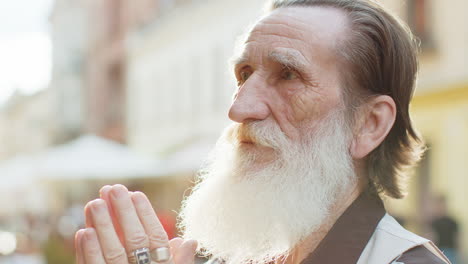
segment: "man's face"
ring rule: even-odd
[[[289,7],[276,10],[258,22],[250,33],[248,38],[239,57],[234,59],[235,65],[235,74],[238,81],[239,87],[229,113],[229,118],[238,123],[245,123],[273,118],[278,124],[287,137],[296,141],[302,137],[332,110],[342,106],[339,81],[339,65],[335,51],[339,41],[345,33],[346,23],[344,14],[335,9],[318,7],[310,8]],[[255,146],[252,141],[239,139],[244,145]]]
[[[316,230],[325,220],[336,197],[353,188],[356,179],[348,149],[351,134],[345,120],[338,82],[338,72],[333,47],[340,32],[341,13],[331,9],[315,8],[285,8],[273,12],[258,23],[251,33],[236,66],[236,73],[240,86],[230,113],[231,119],[236,122],[225,130],[209,159],[199,174],[200,180],[192,193],[185,201],[180,215],[186,238],[197,239],[201,247],[208,253],[232,263],[264,264],[287,257],[291,250],[307,236]]]

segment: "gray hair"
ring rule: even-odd
[[[381,144],[367,156],[367,177],[372,191],[384,194],[394,198],[404,198],[404,181],[406,169],[416,164],[424,151],[423,143],[421,138],[413,127],[409,114],[409,104],[414,92],[418,63],[417,59],[418,45],[408,27],[378,3],[368,0],[272,0],[270,4],[270,10],[288,7],[329,7],[341,10],[347,15],[350,29],[349,35],[338,46],[337,52],[338,58],[344,65],[340,76],[343,88],[344,101],[354,117],[357,108],[374,95],[387,95],[393,98],[397,107],[396,120],[388,135]]]

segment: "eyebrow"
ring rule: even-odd
[[[306,70],[309,64],[305,57],[298,51],[294,49],[288,48],[277,48],[268,54],[268,59],[272,60],[282,65],[283,67],[296,70],[303,72]],[[244,64],[249,61],[247,54],[243,53],[239,56],[233,57],[230,61],[231,68],[235,68],[239,65]]]
[[[309,64],[305,57],[298,51],[294,49],[288,48],[278,48],[268,54],[268,58],[282,65],[282,66],[286,68],[293,69],[303,72],[305,72]]]
[[[246,54],[244,53],[240,54],[242,55],[233,56],[233,57],[229,59],[229,63],[230,69],[236,69],[237,66],[245,63],[248,62],[248,58]]]

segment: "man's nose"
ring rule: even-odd
[[[254,80],[253,76],[250,77],[239,90],[236,95],[229,111],[229,118],[233,121],[239,123],[244,123],[248,121],[263,120],[267,118],[270,114],[270,110],[267,101],[267,96],[263,90],[261,84],[259,80]]]

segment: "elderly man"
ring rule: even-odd
[[[414,89],[417,67],[416,50],[411,34],[405,26],[376,3],[364,0],[274,0],[267,14],[251,29],[234,61],[234,72],[239,84],[229,115],[235,123],[226,129],[199,175],[199,180],[192,193],[184,202],[180,216],[180,224],[185,236],[169,241],[145,195],[139,192],[130,192],[122,185],[106,186],[101,189],[101,198],[90,202],[86,207],[87,228],[76,233],[77,259],[79,264],[151,263],[150,259],[158,263],[193,264],[195,250],[227,263],[255,263],[319,264],[367,263],[376,264],[399,263],[449,263],[443,254],[429,241],[407,231],[386,213],[380,197],[402,198],[403,194],[401,183],[404,169],[414,164],[421,154],[421,141],[412,126],[408,112],[409,103]]]

